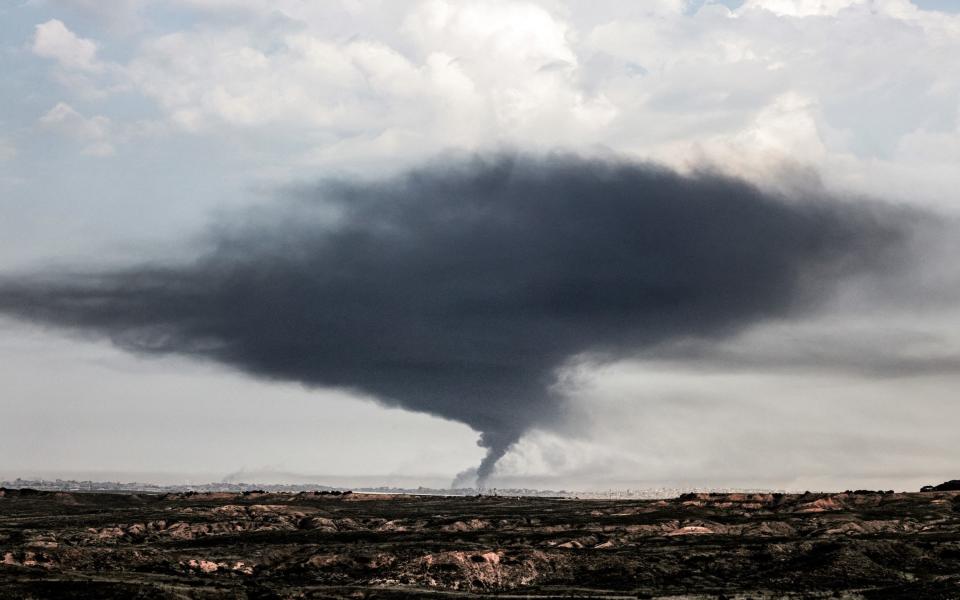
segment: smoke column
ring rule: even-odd
[[[541,157],[503,155],[437,163],[379,182],[326,181],[215,229],[209,249],[190,263],[131,265],[127,268],[0,278],[0,312],[22,319],[105,337],[127,350],[144,354],[177,354],[215,361],[256,377],[351,389],[373,395],[383,403],[462,422],[477,430],[488,454],[476,472],[482,486],[498,460],[528,429],[556,418],[560,401],[549,391],[557,368],[584,351],[612,360],[669,339],[723,337],[767,318],[782,318],[810,308],[843,278],[883,267],[905,238],[902,215],[889,208],[818,198],[782,199],[738,180],[711,174],[682,175],[650,165],[555,155]]]

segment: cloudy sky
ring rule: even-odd
[[[960,198],[960,13],[954,0],[689,0],[528,2],[225,0],[17,0],[0,6],[0,268],[11,282],[43,277],[46,283],[8,288],[0,328],[0,477],[46,475],[201,481],[237,474],[260,478],[445,485],[485,456],[478,435],[509,442],[488,484],[586,488],[680,485],[817,489],[864,487],[907,489],[960,476],[954,425],[960,420],[960,280],[951,249]],[[592,313],[558,328],[520,319],[490,330],[491,347],[512,347],[525,371],[551,375],[542,398],[508,376],[488,389],[460,381],[416,395],[389,375],[356,376],[368,354],[356,329],[345,328],[352,363],[304,372],[258,352],[232,353],[262,335],[242,310],[210,329],[212,311],[169,308],[190,297],[206,307],[225,300],[224,265],[253,255],[232,273],[246,286],[261,267],[333,266],[274,256],[293,245],[311,258],[358,247],[316,235],[340,226],[375,236],[382,226],[416,238],[405,254],[336,263],[387,277],[391,264],[412,275],[428,256],[465,254],[466,222],[496,235],[470,248],[482,259],[502,248],[528,252],[514,276],[526,282],[544,273],[533,256],[577,258],[549,240],[571,234],[597,257],[629,291],[632,270],[603,253],[626,215],[643,221],[643,239],[655,239],[662,215],[679,224],[677,247],[657,241],[652,248],[690,275],[725,258],[725,276],[697,276],[727,300],[689,304],[692,313],[634,312],[624,322],[645,333],[622,338]],[[426,227],[422,198],[483,196],[485,177],[502,171],[498,156],[522,156],[490,210],[544,236],[516,236],[454,204],[447,231]],[[538,194],[566,198],[555,180],[606,198],[618,190],[642,190],[644,212],[606,200],[588,219],[601,226],[591,234],[568,226],[584,216],[573,199],[550,211],[512,208]],[[51,276],[97,271],[138,316],[121,321],[89,312],[74,301],[91,288]],[[490,406],[519,416],[513,430],[483,412],[447,407],[442,391],[467,398],[475,390],[509,392]],[[482,326],[466,317],[416,347],[456,354],[463,335]],[[349,297],[380,301],[384,288],[311,286],[311,298]],[[704,198],[740,198],[736,221],[705,214]],[[412,328],[421,297],[389,317]],[[124,335],[173,323],[161,342]],[[684,209],[658,208],[657,198],[678,191]],[[449,280],[427,277],[417,289],[446,290]],[[254,285],[252,294],[269,311],[275,298]],[[713,250],[711,236],[747,241]],[[538,338],[551,341],[550,353],[527,351]],[[816,247],[775,243],[776,239],[816,240]],[[457,262],[471,278],[487,269]],[[161,288],[148,308],[138,294]],[[497,275],[477,298],[506,281]],[[897,237],[896,253],[877,239]],[[797,271],[798,280],[769,275]]]

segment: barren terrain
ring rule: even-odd
[[[544,597],[649,598],[960,598],[960,492],[942,491],[918,493],[760,494],[689,494],[673,500],[581,500],[540,498],[403,496],[315,493],[104,494],[0,490],[0,598],[279,599],[283,598]]]

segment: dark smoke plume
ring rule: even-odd
[[[557,367],[583,351],[616,359],[651,344],[681,337],[722,337],[766,318],[783,317],[810,306],[842,278],[878,267],[905,236],[891,210],[813,198],[789,200],[773,197],[742,181],[709,174],[684,176],[653,166],[556,156],[544,158],[501,156],[438,164],[378,183],[328,182],[259,214],[241,226],[223,226],[212,236],[213,248],[189,264],[137,266],[121,270],[42,278],[8,277],[0,282],[0,311],[21,319],[103,335],[124,348],[147,354],[177,353],[216,361],[259,377],[360,390],[394,405],[462,422],[479,431],[488,455],[476,472],[482,485],[498,460],[529,427],[555,418],[560,401],[549,392]]]

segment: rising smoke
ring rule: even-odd
[[[482,486],[500,457],[530,428],[556,419],[561,402],[551,390],[557,368],[581,352],[614,359],[656,343],[683,338],[719,338],[760,321],[809,309],[845,277],[881,268],[894,256],[908,232],[902,211],[818,197],[783,199],[743,182],[714,174],[682,175],[654,166],[562,156],[500,156],[436,163],[395,178],[376,182],[328,181],[249,215],[244,224],[219,226],[209,249],[194,262],[0,279],[0,312],[27,320],[108,337],[119,346],[138,353],[187,355],[216,361],[257,377],[358,390],[389,404],[462,422],[477,430],[488,454],[475,473]]]

